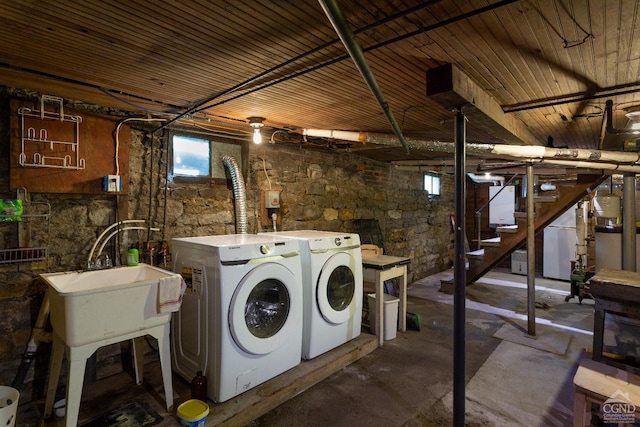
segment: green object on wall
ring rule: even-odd
[[[4,222],[21,221],[22,219],[23,208],[22,205],[22,200],[16,199],[5,199],[0,201],[0,221]]]

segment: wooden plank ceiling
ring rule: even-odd
[[[170,118],[200,105],[189,117],[222,132],[249,133],[246,117],[265,116],[265,134],[280,130],[273,139],[303,144],[319,144],[334,149],[347,147],[382,161],[417,162],[451,155],[416,149],[408,156],[400,146],[365,146],[333,140],[304,140],[300,131],[306,128],[392,134],[392,129],[317,0],[145,0],[55,0],[0,1],[0,84],[128,111],[129,115],[143,114]],[[600,146],[606,100],[612,100],[615,127],[625,127],[625,113],[640,108],[640,26],[640,2],[625,0],[469,0],[341,0],[339,4],[404,135],[428,141],[449,141],[453,140],[453,113],[426,96],[426,71],[453,63],[508,114],[523,122],[541,146],[596,149]],[[469,120],[467,137],[470,142],[503,143],[479,124]]]

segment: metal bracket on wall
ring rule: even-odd
[[[64,114],[63,99],[58,97],[43,95],[40,101],[40,110],[24,107],[17,109],[21,122],[21,149],[19,157],[20,166],[72,169],[76,170],[85,168],[85,160],[79,156],[79,125],[82,121],[82,116]],[[74,141],[49,139],[49,130],[45,127],[43,121],[55,121],[61,123],[54,128],[60,130],[64,129],[64,123],[70,123],[73,127]],[[45,107],[46,102],[58,104],[58,109],[47,111]],[[36,131],[37,124],[42,124],[40,128]]]

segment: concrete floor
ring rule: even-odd
[[[572,382],[578,363],[592,343],[593,300],[563,300],[569,292],[569,283],[536,278],[536,302],[545,307],[536,310],[538,320],[535,339],[526,335],[526,277],[494,271],[467,288],[466,333],[466,424],[470,426],[570,426],[572,421],[573,393]],[[452,351],[453,313],[452,296],[439,292],[441,278],[451,276],[450,270],[414,283],[409,287],[408,310],[421,316],[421,330],[401,333],[378,349],[251,423],[250,427],[283,426],[447,426],[452,424]],[[84,392],[81,412],[92,403],[94,413],[101,406],[106,410],[117,401],[125,402],[143,398],[164,417],[153,425],[167,426],[178,425],[173,415],[164,413],[161,406],[163,399],[157,395],[162,381],[150,374],[149,385],[131,387],[130,377],[123,382],[121,375],[97,382],[110,385]],[[36,425],[43,403],[39,401],[19,406],[18,426]],[[176,403],[188,398],[188,384],[175,375]],[[45,425],[59,425],[52,420]]]
[[[574,391],[572,382],[579,360],[592,345],[593,300],[584,300],[581,305],[576,298],[565,303],[564,297],[569,294],[569,283],[536,279],[536,301],[547,305],[549,309],[538,309],[537,339],[529,338],[526,333],[526,277],[494,272],[467,288],[466,333],[466,424],[472,426],[571,426]],[[314,387],[252,423],[252,427],[273,426],[340,426],[369,425],[392,426],[448,426],[452,424],[452,296],[438,292],[441,278],[451,276],[451,272],[445,272],[411,284],[409,291],[408,311],[421,314],[421,330],[398,333],[397,338]],[[557,355],[557,347],[566,350]],[[509,339],[496,338],[497,333]]]

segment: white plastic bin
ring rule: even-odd
[[[5,427],[11,427],[15,426],[16,417],[20,392],[14,388],[6,386],[0,386],[0,426]]]
[[[383,339],[387,340],[396,339],[398,320],[398,312],[399,300],[398,298],[388,294],[384,294],[383,303],[383,314],[384,318],[383,333]],[[372,333],[376,334],[375,326],[376,324],[376,294],[368,294],[368,299],[369,317]]]

